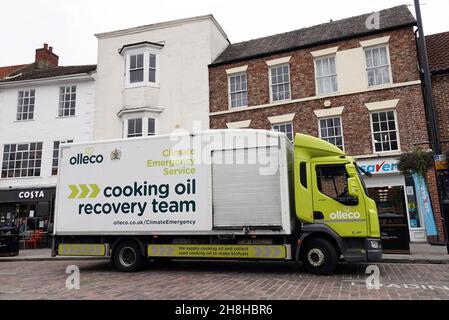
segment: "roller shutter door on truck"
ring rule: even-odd
[[[279,157],[279,148],[275,147],[263,147],[261,151],[266,152],[275,170],[269,170],[271,174],[267,174],[267,165],[256,161],[259,148],[213,151],[212,156],[213,160],[212,169],[213,191],[213,228],[220,229],[246,227],[281,227],[282,223],[281,210]],[[236,159],[244,160],[244,164],[236,164]],[[225,162],[232,158],[234,163]]]

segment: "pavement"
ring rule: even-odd
[[[408,264],[412,263],[429,264],[449,264],[449,255],[445,246],[434,246],[424,243],[412,243],[410,246],[411,255],[403,254],[384,254],[381,263],[404,263]],[[54,260],[59,261],[86,260],[104,260],[109,258],[101,257],[59,257],[61,256],[51,257],[51,249],[34,249],[32,250],[20,250],[18,256],[10,257],[0,257],[0,262],[15,261],[50,261]]]
[[[206,300],[232,300],[232,303],[244,304],[246,300],[259,300],[262,305],[267,300],[449,300],[449,264],[421,264],[381,263],[372,265],[364,264],[340,264],[333,275],[325,276],[316,276],[307,273],[294,262],[244,262],[222,261],[172,261],[168,263],[149,263],[144,270],[134,273],[121,273],[114,270],[109,261],[88,261],[84,260],[64,261],[7,261],[0,264],[0,300],[21,299],[51,300],[55,299],[72,300],[187,300],[200,305]],[[367,287],[367,282],[378,285],[374,288]],[[174,303],[181,305],[182,301]]]

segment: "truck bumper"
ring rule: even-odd
[[[354,248],[344,251],[343,255],[344,261],[349,262],[355,263],[362,262],[373,262],[381,260],[382,254],[381,242],[380,238],[366,238],[363,243],[360,243],[360,248]]]
[[[373,262],[381,260],[382,256],[382,252],[381,239],[379,238],[367,238],[365,244],[366,242],[366,246],[367,261],[371,262],[372,261]]]

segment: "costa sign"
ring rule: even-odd
[[[18,195],[19,199],[40,199],[45,198],[45,194],[43,190],[34,190],[30,191],[20,191]]]
[[[359,161],[357,162],[360,167],[367,172],[374,174],[397,173],[399,173],[398,163],[398,159],[375,159],[377,160],[367,161]]]
[[[55,188],[39,188],[37,189],[18,189],[4,190],[0,191],[0,203],[5,202],[23,202],[46,201],[51,201],[55,195]]]

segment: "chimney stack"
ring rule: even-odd
[[[53,47],[48,47],[48,43],[44,43],[42,48],[40,48],[36,49],[35,61],[37,68],[57,67],[59,58],[57,55],[53,53]]]

